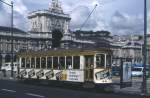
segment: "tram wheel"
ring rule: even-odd
[[[92,82],[84,82],[83,84],[83,88],[94,88],[95,86],[96,85]]]

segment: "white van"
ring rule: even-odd
[[[132,70],[132,76],[139,76],[137,77],[143,76],[143,67],[134,67]]]
[[[11,62],[7,63],[5,63],[5,64],[1,66],[1,70],[10,71],[11,71]],[[17,62],[12,63],[14,64],[13,69],[14,72],[17,72],[17,68],[18,64]]]

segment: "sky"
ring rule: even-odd
[[[70,24],[70,28],[72,31],[77,30],[79,30],[81,26],[94,8],[96,3],[98,5],[87,22],[82,29],[83,30],[91,30],[96,31],[105,30],[109,31],[113,34],[143,34],[144,22],[144,14],[143,16],[144,10],[144,0],[59,0],[59,1],[62,5],[62,7],[64,11],[64,13],[70,14],[71,20]],[[14,26],[18,28],[23,30],[28,31],[28,22],[27,17],[28,13],[37,10],[48,9],[50,5],[51,1],[52,0],[13,0],[14,4]],[[11,12],[10,7],[2,3],[0,3],[0,25],[3,26],[10,26],[10,14]],[[147,0],[148,22],[148,33],[150,33],[150,0]],[[9,3],[12,1],[10,0],[2,0]]]

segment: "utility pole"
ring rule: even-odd
[[[11,1],[11,15],[12,13],[11,18],[11,77],[15,76],[14,75],[13,73],[14,67],[13,68],[14,65],[13,63],[14,61],[13,53],[14,51],[13,47],[14,49],[13,44],[13,1]]]
[[[146,70],[147,56],[147,0],[144,0],[144,41],[143,54],[143,67],[144,65],[143,73],[143,77],[142,88],[142,92],[141,90],[142,94],[146,94],[147,92],[147,83]]]
[[[1,2],[11,7],[11,77],[13,77],[13,60],[14,62],[13,57],[14,59],[13,54],[13,2],[11,2],[11,4],[8,3],[2,0],[0,0],[0,2]]]

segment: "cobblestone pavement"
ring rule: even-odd
[[[142,78],[140,77],[136,77],[132,78],[132,87],[120,88],[120,86],[118,85],[113,85],[113,91],[118,93],[119,92],[125,93],[129,94],[127,93],[132,94],[141,94],[141,90]],[[150,78],[148,79],[147,80],[147,90],[148,94],[146,95],[150,95]],[[116,77],[114,77],[113,80],[116,84],[116,82],[119,83],[120,82],[120,78]]]
[[[112,90],[116,93],[132,94],[141,94],[141,90],[142,78],[140,77],[136,77],[132,78],[132,87],[120,88],[120,85],[113,85],[113,86]],[[9,71],[6,72],[6,75],[4,75],[4,74],[1,70],[0,72],[0,80],[11,80],[16,81],[17,80],[16,75],[16,73],[14,73],[14,77],[12,79],[11,75],[11,72]],[[150,78],[148,79],[147,80],[147,87],[148,95],[150,95]],[[120,78],[118,77],[113,77],[113,82],[116,83],[120,83]]]

